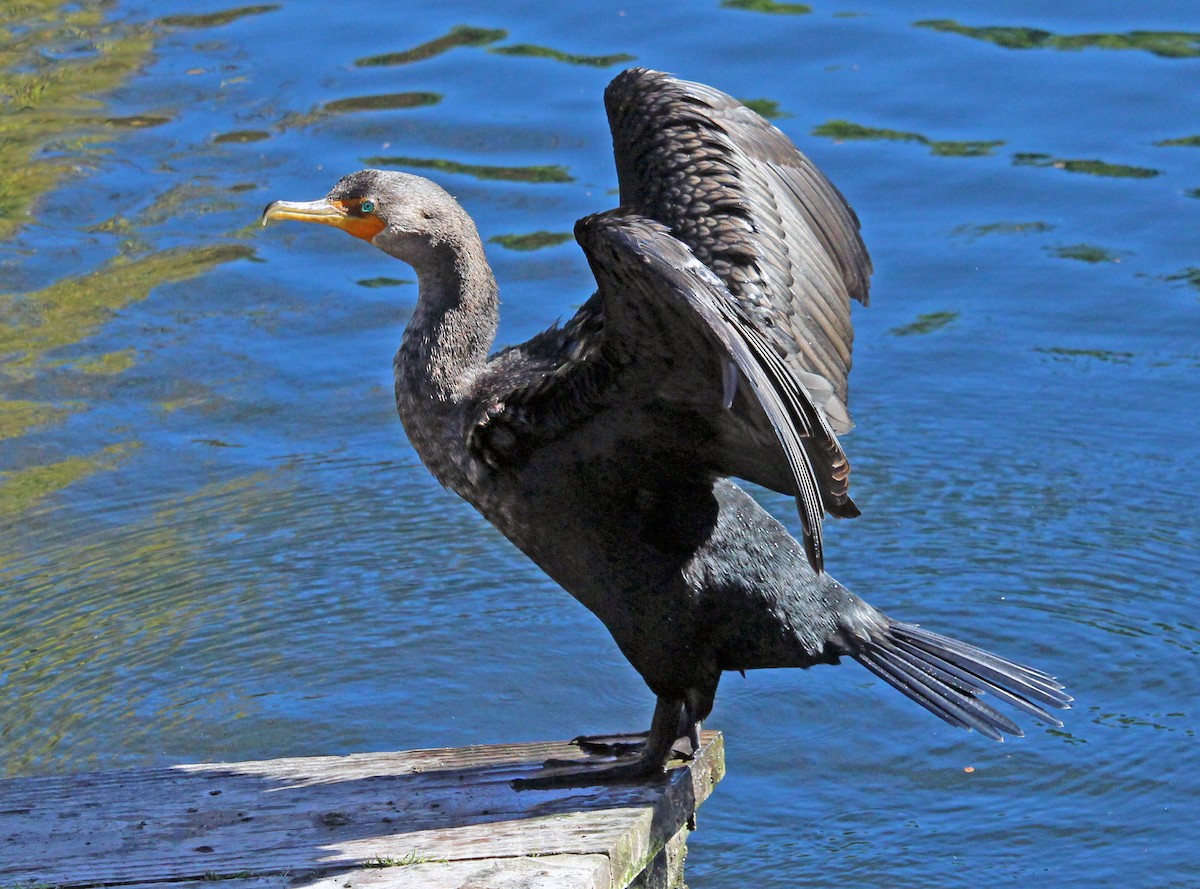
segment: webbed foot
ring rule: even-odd
[[[515,778],[510,784],[516,790],[544,790],[595,786],[626,782],[635,783],[665,779],[667,772],[662,763],[640,757],[634,761],[608,765],[581,764],[577,761],[560,761],[563,771],[552,771],[527,778]]]
[[[528,778],[519,778],[512,781],[513,789],[522,790],[568,788],[663,779],[667,772],[667,765],[676,755],[689,760],[699,748],[698,725],[685,720],[682,701],[659,696],[650,730],[646,735],[622,735],[579,737],[572,742],[589,754],[615,756],[620,762],[603,764],[572,760],[550,760],[543,766],[551,771]]]
[[[571,743],[590,755],[603,755],[621,758],[638,755],[644,750],[650,732],[625,734],[580,736],[572,739]]]

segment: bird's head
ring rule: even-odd
[[[454,244],[462,239],[464,231],[474,232],[474,226],[457,202],[438,185],[422,177],[400,172],[369,169],[350,174],[339,180],[324,198],[309,202],[274,201],[265,208],[261,220],[264,225],[271,220],[292,220],[330,225],[341,229],[376,246],[395,257],[418,267],[425,254],[443,244]]]

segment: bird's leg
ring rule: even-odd
[[[693,720],[685,708],[681,718],[681,724],[677,733],[677,737],[672,746],[671,751],[676,758],[687,761],[692,760],[700,749],[700,736],[701,724],[700,720]]]
[[[514,789],[520,790],[580,787],[611,783],[639,781],[663,777],[675,742],[679,735],[680,722],[684,711],[683,700],[658,697],[650,731],[636,759],[626,762],[602,765],[574,762],[553,765],[550,772],[530,778],[517,778],[512,783]]]
[[[685,691],[684,704],[680,713],[676,740],[672,747],[672,751],[678,758],[690,761],[699,751],[701,746],[700,735],[703,720],[711,713],[717,683],[720,677],[719,672],[710,685],[702,683]]]

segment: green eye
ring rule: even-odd
[[[375,203],[370,200],[363,200],[360,205],[360,211],[365,214],[373,213],[375,209]]]

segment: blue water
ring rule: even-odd
[[[324,3],[290,0],[216,19],[170,19],[230,9],[214,3],[124,1],[19,7],[0,36],[5,166],[0,275],[0,429],[0,774],[23,775],[154,764],[559,738],[647,726],[653,699],[596,621],[428,476],[405,441],[391,402],[390,358],[416,294],[411,269],[323,227],[255,225],[268,200],[318,198],[340,176],[379,154],[484,166],[565,166],[569,182],[506,181],[426,167],[474,216],[484,237],[569,230],[578,216],[612,205],[615,180],[600,93],[625,62],[569,58],[621,54],[745,98],[776,101],[779,125],[832,177],[859,213],[876,268],[870,309],[857,308],[849,451],[862,518],[830,524],[829,570],[888,613],[958,635],[1061,676],[1078,699],[1061,731],[1026,720],[1028,737],[999,745],[945,726],[854,666],[727,677],[709,725],[727,733],[729,775],[702,809],[687,874],[692,887],[1006,885],[1194,887],[1200,867],[1196,844],[1200,534],[1200,41],[1200,7],[1178,2],[1061,4],[815,1],[810,14],[768,14],[703,3]],[[572,242],[525,252],[488,244],[504,300],[500,343],[520,341],[575,308],[593,286],[580,251]],[[462,46],[387,67],[354,62],[414,48],[463,25],[507,31],[485,46]],[[411,107],[348,111],[339,99],[434,92]],[[998,32],[955,32],[994,26],[1037,29],[1020,49]],[[1069,48],[1071,35],[1110,35],[1108,47]],[[521,44],[553,48],[559,57],[492,52]],[[1187,32],[1167,51],[1138,32]],[[781,519],[796,521],[785,498],[763,496]]]

